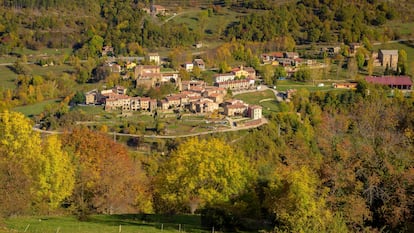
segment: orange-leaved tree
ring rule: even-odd
[[[145,174],[142,170],[139,162],[135,162],[130,156],[125,146],[114,141],[104,133],[91,131],[87,128],[76,128],[70,133],[65,133],[62,140],[68,151],[73,154],[76,178],[75,189],[72,198],[72,203],[81,219],[86,217],[91,212],[105,213],[109,214],[142,211],[146,212],[151,211],[150,195],[148,193],[147,179]]]

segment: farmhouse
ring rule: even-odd
[[[247,113],[248,117],[249,117],[254,120],[259,119],[263,118],[262,117],[262,107],[258,105],[252,105],[248,107]]]
[[[256,71],[251,67],[245,67],[241,66],[241,67],[234,68],[232,69],[232,73],[233,73],[235,77],[240,78],[244,77],[245,78],[255,79],[256,77]]]
[[[197,67],[201,70],[204,71],[205,69],[205,64],[203,60],[201,59],[194,59],[193,64],[195,68],[195,66]]]
[[[281,58],[283,58],[283,52],[272,52],[270,53],[263,53],[261,56],[262,61],[265,63],[269,63],[275,61],[276,61]]]
[[[157,65],[160,65],[161,61],[160,63],[160,57],[158,53],[148,53],[147,58],[148,61],[151,62],[152,62]]]
[[[378,59],[380,60],[381,64],[381,66],[386,67],[387,67],[393,70],[397,70],[398,56],[398,50],[380,50],[378,54]]]

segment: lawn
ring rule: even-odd
[[[74,232],[85,233],[94,233],[109,232],[118,233],[141,232],[148,233],[164,231],[165,232],[177,232],[180,230],[184,232],[208,232],[209,229],[201,227],[201,221],[199,216],[183,215],[166,216],[160,215],[98,215],[94,216],[91,216],[88,221],[78,221],[74,216],[58,217],[21,217],[11,218],[4,220],[5,224],[7,230],[1,229],[0,232],[25,232],[54,233],[58,232],[63,233],[70,233]]]
[[[250,104],[254,104],[262,106],[263,110],[263,115],[267,116],[268,115],[272,112],[278,112],[279,107],[278,106],[279,104],[276,99],[273,92],[271,90],[268,90],[264,91],[248,93],[247,93],[236,95],[235,98],[238,99],[242,100],[246,103]]]
[[[0,65],[0,90],[5,89],[14,89],[16,88],[15,79],[17,78],[17,74],[16,74],[7,67],[2,65],[1,67]]]
[[[16,107],[12,110],[15,111],[20,112],[29,117],[37,115],[44,111],[44,109],[47,105],[55,103],[57,103],[61,100],[55,99],[51,100],[47,100],[42,102],[29,105],[22,106]]]
[[[275,96],[271,90],[266,90],[264,91],[256,92],[240,94],[234,96],[235,99],[239,99],[249,104],[256,104],[256,105],[260,103],[260,100],[267,99],[275,99]]]
[[[29,68],[33,71],[30,73],[34,74],[44,76],[42,75],[52,74],[58,76],[64,73],[65,72],[72,72],[74,71],[73,67],[72,67],[68,65],[60,65],[44,67],[37,65],[29,65]]]
[[[277,82],[277,86],[276,86],[278,91],[285,91],[291,89],[306,89],[309,91],[324,91],[335,90],[335,89],[331,87],[332,82],[336,82],[332,80],[321,81],[317,81],[314,85],[312,82],[300,82],[289,80],[280,80]],[[324,85],[320,87],[316,85],[321,83],[322,84],[323,83]]]

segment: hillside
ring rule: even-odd
[[[245,41],[269,41],[277,37],[288,36],[294,38],[297,44],[313,42],[358,42],[366,38],[380,42],[385,34],[390,40],[414,33],[408,29],[398,29],[399,25],[413,22],[412,12],[413,8],[411,1],[367,1],[345,2],[334,0],[328,1],[262,1],[258,0],[240,1],[155,1],[155,4],[163,5],[167,11],[153,18],[143,10],[149,7],[147,1],[100,1],[87,0],[43,1],[21,0],[10,2],[2,2],[0,12],[0,54],[8,54],[18,47],[24,47],[36,50],[44,48],[64,48],[73,47],[80,56],[88,56],[87,52],[80,49],[95,35],[102,37],[105,43],[114,46],[117,54],[137,54],[141,50],[133,49],[137,45],[146,48],[191,46],[199,40],[212,41],[238,39]],[[366,9],[362,12],[357,9]]]

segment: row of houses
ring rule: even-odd
[[[159,66],[155,65],[136,65],[134,73],[134,77],[136,81],[136,86],[139,87],[149,88],[158,86],[164,83],[174,83],[179,90],[185,90],[188,83],[181,81],[181,78],[179,76],[179,72],[175,71],[161,72]],[[241,66],[232,69],[231,73],[221,74],[216,74],[214,77],[214,82],[216,87],[233,90],[244,90],[249,89],[254,87],[256,76],[256,71],[251,67],[245,67]]]
[[[308,66],[316,64],[317,63],[313,60],[309,59],[304,59],[299,57],[299,53],[295,52],[272,52],[268,53],[264,53],[261,55],[261,59],[264,64],[269,64],[277,66],[290,67],[295,67],[299,66],[308,65]]]
[[[194,113],[210,113],[224,109],[223,112],[226,116],[234,116],[239,115],[251,117],[253,119],[259,119],[262,117],[261,112],[262,110],[260,106],[250,106],[244,103],[240,100],[236,100],[224,102],[224,96],[228,93],[226,89],[214,86],[208,86],[202,81],[186,81],[184,83],[185,89],[179,93],[170,95],[160,100],[153,99],[146,97],[131,97],[126,94],[126,89],[122,87],[118,86],[111,89],[102,91],[94,90],[85,94],[86,98],[86,104],[101,104],[105,106],[105,110],[109,111],[113,110],[134,111],[144,111],[169,110],[186,109]]]

